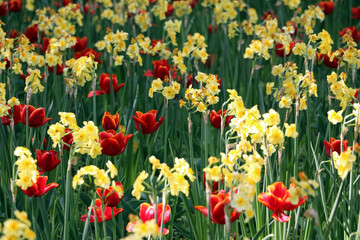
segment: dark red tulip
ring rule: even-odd
[[[360,19],[360,7],[353,7],[351,8],[352,14],[352,18],[355,19]]]
[[[144,75],[145,76],[151,76],[157,78],[159,78],[164,81],[165,80],[170,78],[170,74],[172,74],[172,79],[174,79],[176,78],[176,74],[175,67],[171,69],[166,59],[162,59],[158,61],[153,61],[154,71],[150,70],[146,71]]]
[[[210,197],[210,214],[211,220],[213,223],[220,224],[225,224],[225,204],[228,205],[229,203],[229,193],[226,194],[224,190],[222,190],[217,194],[212,194]],[[231,207],[228,207],[231,212],[230,213],[230,221],[233,222],[237,220],[241,214],[241,213],[231,209]],[[208,217],[208,208],[204,206],[195,206],[195,209],[199,211],[206,217]]]
[[[33,185],[25,190],[21,189],[27,196],[32,197],[39,197],[45,194],[52,189],[58,187],[58,183],[51,183],[46,185],[48,177],[46,176],[38,176],[35,183],[33,181]]]
[[[320,63],[321,61],[325,64],[324,65],[330,68],[337,68],[339,63],[339,59],[336,57],[332,60],[334,61],[330,61],[330,56],[329,58],[328,54],[323,54],[316,52],[317,58],[317,59]]]
[[[174,9],[172,4],[170,3],[168,3],[168,8],[165,14],[167,17],[172,16]]]
[[[6,2],[2,2],[2,4],[0,6],[0,16],[6,16],[7,14],[7,9]]]
[[[334,2],[330,1],[321,1],[318,5],[321,7],[325,15],[329,15],[333,12],[335,4],[334,6]]]
[[[8,7],[10,12],[17,12],[21,11],[22,7],[22,0],[9,0],[8,3]]]
[[[62,75],[63,73],[63,69],[64,69],[63,65],[61,65],[57,64],[56,67],[56,74],[58,75]],[[50,72],[54,72],[54,67],[52,66],[50,67],[49,65],[48,69]]]
[[[350,32],[354,41],[357,42],[360,40],[360,33],[358,29],[354,26],[350,27],[347,27],[342,30],[338,32],[341,37],[345,35],[348,31]]]
[[[96,203],[95,212],[93,207],[92,209],[91,207],[91,213],[89,221],[91,222],[95,222],[95,213],[96,211],[97,222],[103,222],[103,214],[104,216],[104,220],[107,221],[111,220],[112,218],[112,211],[114,215],[114,217],[118,215],[119,213],[123,212],[123,209],[114,207],[112,208],[108,206],[103,206],[101,201],[100,199],[96,199]],[[87,215],[82,215],[80,218],[81,221],[86,221],[87,217]],[[102,210],[101,210],[102,208],[104,212],[102,214]]]
[[[228,126],[229,123],[233,116],[227,116],[225,119],[226,111],[227,110],[220,110],[217,112],[216,113],[213,109],[210,114],[210,121],[213,127],[220,129],[221,127],[221,114],[224,119],[225,117],[224,122],[224,127]]]
[[[97,188],[96,191],[97,195],[101,198],[99,199],[104,199],[104,202],[106,206],[111,207],[115,207],[119,204],[123,197],[124,196],[119,196],[117,192],[114,190],[112,186],[108,187],[110,188],[105,189]],[[116,182],[115,185],[121,188],[122,191],[123,187],[121,183],[120,182]]]
[[[151,110],[150,112],[144,113],[138,111],[136,112],[136,116],[137,117],[133,116],[132,117],[135,122],[135,126],[138,131],[140,131],[140,126],[141,128],[141,133],[144,134],[149,134],[154,132],[159,128],[162,123],[164,119],[164,116],[161,117],[158,122],[156,122],[157,110]]]
[[[72,49],[76,52],[80,52],[86,49],[87,43],[87,37],[84,37],[80,39],[79,37],[76,37],[76,44],[70,48]]]
[[[125,150],[128,140],[134,135],[132,134],[126,135],[126,136],[122,133],[121,132],[116,134],[114,130],[113,131],[112,129],[105,132],[101,132],[99,135],[100,139],[100,143],[102,148],[102,153],[105,155],[111,156],[115,156],[120,154]]]
[[[77,52],[74,54],[74,58],[77,59],[84,56],[89,57],[91,54],[95,56],[94,61],[95,61],[99,63],[101,63],[101,62],[100,58],[101,54],[100,52],[97,52],[91,48],[86,48],[85,50]]]
[[[102,125],[105,131],[112,129],[116,131],[119,125],[120,120],[119,119],[119,113],[114,114],[116,115],[111,115],[110,113],[106,111],[103,116],[102,121]]]
[[[72,3],[72,0],[62,0],[62,3],[63,7],[67,6],[68,4]]]
[[[267,10],[266,13],[265,11],[261,17],[261,20],[265,21],[266,20],[278,18],[276,14],[275,14],[273,10]]]
[[[29,40],[32,43],[36,43],[38,40],[38,24],[35,24],[29,27],[25,30],[25,35]]]
[[[295,209],[301,205],[306,201],[307,197],[305,199],[299,198],[298,204],[294,205],[287,199],[291,196],[289,191],[282,182],[277,182],[267,187],[267,192],[259,194],[257,198],[259,202],[263,204],[273,212],[272,216],[276,221],[283,222],[287,222],[290,220],[290,216],[286,215],[283,211],[291,211]],[[290,188],[293,186],[291,184]]]
[[[338,152],[336,153],[341,154],[341,140],[337,140],[333,138],[331,138],[330,141],[330,143],[326,141],[323,141],[326,153],[327,154],[330,159],[331,157],[331,152]],[[347,140],[343,140],[343,151],[347,151],[348,142]]]
[[[68,128],[65,128],[65,135],[62,139],[65,144],[63,146],[64,149],[69,151],[71,146],[72,146],[73,141],[73,137],[72,133],[68,133],[72,131]]]
[[[110,82],[110,74],[106,73],[104,73],[100,75],[99,85],[102,90],[95,90],[95,94],[97,96],[105,94],[110,94],[111,89],[109,88],[111,87]],[[126,83],[118,84],[117,76],[113,74],[112,77],[112,84],[114,93],[115,93],[121,89],[125,84]],[[89,98],[93,96],[94,92],[94,91],[90,91],[88,95]]]
[[[9,109],[8,112],[9,116],[7,116],[1,117],[1,121],[3,125],[5,125],[9,126],[10,124],[10,116],[12,116],[14,121],[14,125],[15,125],[22,121],[21,117],[22,109],[23,109],[25,105],[24,104],[20,104],[12,107],[12,109]]]
[[[59,165],[61,161],[61,160],[56,157],[58,157],[58,153],[56,151],[52,150],[48,151],[44,150],[41,150],[41,151],[37,149],[37,156],[36,154],[37,163],[38,167],[42,170],[46,172],[46,171],[50,171],[57,167],[57,165]]]
[[[277,43],[275,47],[275,54],[280,57],[286,57],[290,56],[295,45],[295,42],[293,41],[291,42],[290,43],[290,50],[288,54],[285,54],[285,50],[284,46],[280,43]]]
[[[52,119],[50,118],[45,118],[45,110],[44,108],[40,108],[36,109],[36,108],[30,105],[27,107],[25,106],[22,110],[21,117],[23,124],[26,125],[27,121],[26,117],[27,117],[26,109],[27,110],[28,108],[28,115],[29,123],[29,127],[40,127],[44,125],[46,123]]]

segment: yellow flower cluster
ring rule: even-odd
[[[180,91],[180,85],[178,82],[174,81],[169,82],[169,85],[164,87],[164,83],[160,78],[156,78],[158,79],[153,80],[151,86],[151,87],[149,90],[149,97],[152,98],[153,98],[153,93],[156,92],[160,93],[168,100],[173,99],[177,93],[178,94]]]
[[[177,46],[176,37],[176,33],[180,33],[181,27],[182,22],[176,19],[177,20],[169,20],[165,22],[165,26],[164,28],[167,32],[168,36],[170,37],[171,41],[174,46]]]
[[[188,102],[185,102],[181,99],[179,102],[181,107],[187,105],[186,107],[189,109],[196,108],[196,111],[200,112],[205,113],[209,105],[213,105],[218,103],[219,99],[218,94],[220,92],[219,85],[216,75],[199,72],[195,79],[199,84],[200,89],[193,88],[193,85],[190,85],[187,89],[185,93],[185,98]]]
[[[3,224],[2,229],[0,223],[0,239],[3,240],[16,239],[20,239],[35,240],[36,236],[33,230],[30,229],[31,225],[31,223],[28,218],[28,216],[26,212],[21,212],[15,209],[14,214],[16,218],[17,219],[7,219]]]
[[[10,108],[10,107],[6,105],[6,90],[5,86],[6,87],[5,83],[0,83],[0,117],[6,116],[8,115],[8,111]]]
[[[98,62],[94,61],[94,56],[90,54],[90,57],[83,56],[75,60],[76,59],[71,59],[67,61],[66,60],[66,64],[71,70],[71,80],[67,81],[65,81],[69,87],[73,87],[74,81],[79,86],[84,86],[86,81],[91,81],[95,78],[96,78],[95,70],[97,69],[97,63]]]
[[[27,76],[25,81],[26,85],[24,90],[27,92],[31,89],[32,93],[35,94],[39,92],[37,91],[43,92],[44,88],[41,84],[40,80],[41,76],[41,74],[40,70],[36,69],[33,70],[29,69],[29,76]]]
[[[334,167],[337,169],[338,173],[339,176],[344,180],[349,172],[351,171],[353,163],[356,159],[356,157],[352,152],[351,148],[348,148],[347,151],[342,152],[340,155],[335,151],[332,154],[333,159],[334,163]]]
[[[37,160],[33,159],[30,150],[24,147],[17,147],[14,152],[15,156],[19,157],[18,159],[15,163],[17,166],[18,175],[18,179],[16,181],[16,185],[20,187],[24,190],[25,190],[33,185],[33,183],[36,183],[37,176],[39,176],[39,172],[38,172],[36,164]]]
[[[115,65],[122,65],[123,56],[119,55],[119,53],[125,51],[126,49],[126,45],[125,41],[128,40],[128,33],[121,31],[120,33],[117,29],[117,32],[115,33],[108,29],[108,33],[104,36],[104,40],[98,41],[95,45],[100,51],[104,50],[104,49],[115,58]]]
[[[293,177],[290,178],[293,187],[290,187],[289,192],[290,192],[290,196],[288,199],[293,205],[297,205],[299,201],[299,198],[305,199],[308,195],[315,196],[315,190],[319,187],[319,183],[314,180],[309,180],[304,172],[300,172],[299,175],[300,181],[298,181]]]
[[[130,214],[129,217],[130,222],[134,223],[132,230],[130,231],[133,233],[124,238],[121,239],[124,240],[138,240],[146,238],[151,238],[155,239],[160,236],[159,227],[156,222],[155,219],[147,220],[149,221],[144,222],[138,217],[134,215]]]
[[[346,106],[351,102],[356,90],[347,86],[345,82],[346,82],[347,76],[345,73],[340,73],[342,74],[338,75],[334,72],[331,73],[331,74],[327,76],[327,81],[330,85],[330,89],[331,93],[335,96],[336,99],[340,101],[340,105],[342,108],[342,110],[345,110]]]
[[[72,185],[73,188],[76,189],[76,187],[81,185],[84,184],[84,180],[83,176],[85,175],[89,175],[93,177],[95,186],[98,186],[102,188],[106,188],[110,187],[111,182],[111,178],[115,178],[113,177],[117,176],[118,172],[116,168],[112,163],[113,162],[109,161],[105,164],[108,168],[107,172],[103,169],[99,169],[96,165],[90,165],[83,167],[78,170],[76,174],[73,178]],[[120,189],[116,187],[115,180],[114,182],[113,180],[112,185],[114,189]],[[120,192],[119,196],[122,196],[122,192]],[[110,173],[110,178],[108,175]]]
[[[206,50],[207,45],[206,45],[205,41],[205,37],[198,33],[193,34],[195,35],[188,35],[187,37],[187,41],[184,45],[182,51],[182,56],[185,57],[190,58],[188,57],[193,57],[196,59],[200,59],[202,63],[205,63],[208,57]]]
[[[299,24],[302,28],[303,26],[306,35],[309,35],[313,33],[315,31],[313,30],[316,24],[316,19],[322,21],[325,19],[325,15],[321,8],[319,6],[309,5],[308,8],[300,16],[296,17],[296,24]],[[301,1],[299,0],[295,0],[296,1]],[[289,0],[289,1],[293,1],[293,0]]]
[[[189,15],[191,13],[192,9],[190,5],[190,4],[192,0],[184,0],[180,1],[175,1],[173,2],[173,6],[175,14],[178,18],[180,18],[185,15]]]

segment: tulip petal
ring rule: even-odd
[[[290,216],[287,215],[282,211],[278,212],[273,212],[272,217],[277,221],[281,222],[285,223],[283,222],[288,222],[290,220]]]

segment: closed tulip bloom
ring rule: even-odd
[[[321,1],[319,4],[319,5],[322,9],[325,15],[329,15],[333,12],[335,4],[334,6],[334,2],[330,1]]]
[[[96,96],[106,94],[110,94],[111,90],[111,83],[112,81],[113,91],[115,93],[121,89],[125,84],[126,83],[118,84],[117,76],[113,74],[112,76],[112,80],[110,80],[110,74],[106,73],[104,73],[100,75],[99,83],[101,90],[95,90],[95,94]],[[93,96],[94,91],[90,91],[88,95],[89,98]]]
[[[276,221],[283,222],[287,222],[290,220],[290,216],[286,215],[283,211],[291,211],[295,209],[304,203],[307,199],[299,198],[298,204],[294,205],[289,201],[290,196],[290,192],[285,186],[282,182],[277,182],[267,187],[267,192],[259,194],[257,198],[259,202],[263,204],[273,212],[272,216]]]
[[[220,110],[217,112],[216,113],[213,109],[210,113],[210,121],[213,127],[220,129],[221,127],[221,115],[222,115],[224,123],[224,127],[228,126],[229,123],[233,116],[227,116],[225,119],[226,111],[227,110]]]
[[[331,158],[331,152],[338,152],[336,153],[341,154],[341,152],[347,151],[348,142],[347,140],[343,140],[342,146],[343,150],[341,151],[341,140],[337,140],[333,138],[331,138],[330,141],[330,143],[326,141],[323,141],[326,153],[329,158]]]
[[[26,105],[22,110],[21,115],[21,119],[24,125],[26,125],[27,121],[26,117],[27,115],[26,111],[28,108],[28,113],[29,127],[40,127],[44,125],[46,123],[52,119],[50,118],[45,118],[45,110],[44,108],[40,108],[36,109],[36,108],[30,105],[27,107]]]
[[[116,115],[111,115],[110,113],[106,111],[103,116],[102,121],[102,125],[105,131],[110,130],[112,129],[116,131],[119,125],[120,120],[119,119],[119,113],[114,114]]]
[[[48,177],[46,176],[38,176],[35,183],[34,181],[33,184],[33,185],[25,190],[21,189],[27,196],[32,197],[39,197],[45,194],[52,189],[58,187],[58,183],[51,183],[46,185]]]
[[[37,161],[37,164],[40,169],[44,171],[50,171],[57,167],[58,164],[60,164],[61,160],[57,158],[58,154],[56,151],[52,150],[48,151],[44,150],[41,150],[41,151],[37,149],[37,153],[36,157]]]
[[[352,18],[355,19],[360,19],[360,7],[353,7],[351,8],[352,14]]]
[[[109,207],[115,207],[119,204],[123,197],[122,194],[120,197],[118,191],[116,191],[111,185],[110,187],[103,190],[101,188],[97,188],[96,191],[98,196],[102,199],[104,199],[105,205]],[[120,182],[116,182],[115,184],[117,188],[121,191],[123,190],[123,187],[121,183]]]
[[[155,218],[155,209],[154,205],[147,203],[142,203],[140,206],[139,216],[142,221],[144,223],[151,220]],[[161,226],[162,217],[164,219],[163,222],[165,224],[169,221],[171,212],[171,209],[169,205],[166,205],[164,214],[163,211],[163,203],[159,203],[161,204],[157,204],[157,217],[156,221],[158,226]],[[136,222],[129,222],[126,228],[127,232],[132,232],[132,229],[135,224],[136,226]],[[162,232],[164,235],[168,234],[169,230],[165,228],[164,227]],[[161,229],[159,229],[159,232],[161,232]]]
[[[76,37],[76,44],[70,48],[72,49],[76,52],[80,52],[86,49],[87,43],[87,37],[84,37],[80,39],[79,37]]]
[[[150,112],[144,113],[138,111],[136,112],[136,116],[137,117],[133,116],[132,117],[135,122],[135,127],[139,132],[141,127],[141,133],[146,135],[154,132],[159,128],[162,123],[164,119],[164,116],[161,117],[158,122],[156,122],[157,112],[157,110],[151,110]]]
[[[226,194],[224,190],[222,190],[217,194],[212,194],[210,197],[210,214],[211,220],[213,223],[220,224],[225,224],[225,210],[224,212],[225,204],[229,206],[229,194]],[[237,220],[241,214],[242,213],[232,210],[230,206],[229,208],[230,212],[230,221],[233,222]],[[199,211],[206,217],[208,217],[208,208],[204,206],[195,206],[195,209]]]
[[[107,221],[111,220],[112,218],[112,211],[114,215],[114,217],[118,215],[119,213],[123,212],[123,209],[114,207],[112,208],[108,206],[104,207],[100,199],[96,199],[96,203],[95,212],[93,206],[91,209],[91,213],[89,221],[91,222],[95,222],[95,215],[96,213],[97,221],[98,222],[103,222],[103,216],[104,214],[104,220]],[[82,215],[80,218],[81,221],[86,221],[87,217],[87,215]],[[102,209],[104,209],[103,212],[103,214],[101,208]]]
[[[115,156],[120,154],[125,150],[128,140],[134,135],[132,134],[126,135],[126,136],[122,133],[117,133],[113,130],[112,129],[105,132],[102,132],[99,134],[101,147],[102,147],[102,153],[109,156]]]
[[[8,1],[8,7],[10,12],[17,12],[21,11],[22,7],[22,2],[23,4],[22,0],[12,0]]]
[[[10,124],[10,116],[12,116],[14,122],[14,126],[22,121],[21,117],[22,109],[23,109],[25,105],[24,104],[20,104],[12,107],[12,109],[9,109],[8,112],[9,115],[7,116],[1,117],[1,121],[3,125],[9,126]]]
[[[150,70],[146,71],[144,75],[145,76],[151,76],[157,78],[159,78],[164,81],[165,79],[169,80],[170,76],[170,74],[172,74],[172,78],[173,80],[176,76],[176,72],[173,67],[173,69],[171,69],[166,59],[162,59],[158,61],[153,61],[154,71]]]

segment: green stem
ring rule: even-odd
[[[75,153],[73,148],[71,148],[70,152],[69,157],[66,175],[65,194],[65,205],[64,224],[64,232],[63,239],[65,240],[69,239],[69,216],[69,212],[70,208],[69,205],[71,186],[71,163]]]

